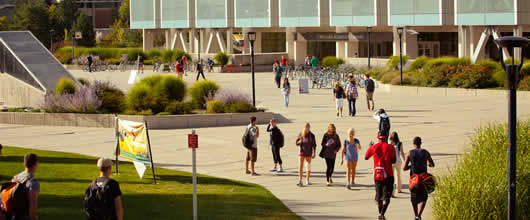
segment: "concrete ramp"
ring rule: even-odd
[[[33,87],[44,92],[53,91],[61,77],[66,77],[76,81],[75,79],[64,67],[32,33],[28,31],[17,31],[15,32],[0,32],[0,71],[28,84]]]

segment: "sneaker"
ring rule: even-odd
[[[299,180],[297,184],[297,186],[301,186],[299,187],[303,186],[303,185],[301,180]]]
[[[280,168],[276,171],[279,172],[283,172],[283,168]]]
[[[346,187],[349,191],[351,188],[351,184],[347,184]]]
[[[250,174],[253,176],[260,176],[260,174],[253,172],[255,173]]]
[[[336,113],[337,118],[339,115],[339,113]]]
[[[269,171],[274,172],[278,171],[277,170],[276,168],[273,168]]]
[[[306,180],[305,184],[306,182],[306,185],[310,185],[312,184],[308,181],[310,180]]]
[[[249,174],[250,174],[252,173],[248,170],[244,173]]]

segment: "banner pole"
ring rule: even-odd
[[[149,131],[147,121],[144,120],[146,131],[147,141],[149,152],[150,159],[151,163],[152,171],[153,176],[154,184],[158,184],[156,183],[155,172],[154,167],[152,154],[149,135],[148,129]]]
[[[118,120],[118,116],[115,114],[115,147],[116,147],[115,151],[116,161],[115,159],[116,166],[115,164],[116,170],[116,175],[120,174],[119,173],[118,164],[118,157],[120,153],[119,142]]]
[[[192,148],[192,174],[193,194],[193,220],[197,220],[198,214],[197,216],[198,211],[196,210],[198,209],[197,204],[197,183],[196,164],[196,148]],[[192,134],[195,135],[197,131],[193,130],[192,130]]]

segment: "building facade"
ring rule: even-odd
[[[144,30],[144,50],[153,48],[154,35],[164,35],[166,40],[165,49],[182,49],[190,53],[212,54],[221,51],[236,54],[249,54],[248,43],[244,36],[250,31],[257,31],[255,50],[257,54],[282,53],[287,55],[291,63],[302,64],[306,55],[314,55],[318,57],[331,56],[347,58],[377,57],[384,58],[399,54],[400,36],[398,27],[404,27],[401,36],[403,53],[412,58],[423,56],[435,57],[446,56],[470,57],[474,61],[486,58],[498,58],[499,54],[492,40],[502,36],[530,36],[530,27],[530,1],[526,0],[131,0],[131,28]]]

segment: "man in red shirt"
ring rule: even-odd
[[[393,188],[394,178],[393,174],[392,165],[396,160],[396,155],[395,148],[384,141],[386,137],[384,133],[379,132],[377,137],[380,142],[374,145],[371,142],[370,146],[365,155],[365,160],[371,159],[369,158],[373,156],[374,164],[374,177],[376,192],[375,200],[376,200],[378,204],[379,214],[378,219],[386,219],[384,216],[390,202],[390,198],[392,194]]]
[[[183,78],[184,70],[184,64],[183,66],[182,62],[177,62],[176,67],[177,74],[179,79],[182,79]]]

